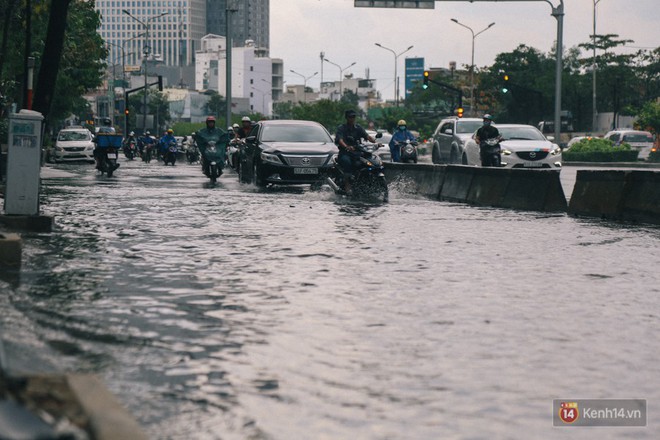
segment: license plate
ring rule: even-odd
[[[307,168],[294,168],[294,174],[318,174],[318,168],[309,167]]]
[[[539,168],[543,166],[543,163],[539,162],[535,162],[525,161],[523,164],[524,167],[528,167]]]
[[[107,156],[108,159],[117,159],[118,157],[119,156],[115,153],[108,153]]]

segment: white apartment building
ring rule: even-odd
[[[277,96],[282,93],[282,61],[272,59],[266,56],[264,51],[256,47],[252,40],[246,40],[244,47],[233,47],[232,52],[232,98],[249,98],[249,111],[271,116],[272,112],[273,93]],[[195,74],[195,89],[199,91],[214,90],[226,97],[226,37],[210,34],[201,38],[201,49],[196,53]]]
[[[127,66],[127,70],[134,70],[142,64],[146,52],[149,60],[159,61],[169,66],[185,66],[193,63],[195,52],[199,47],[200,40],[206,33],[206,0],[96,0],[95,8],[101,15],[101,25],[98,31],[110,47],[110,63]]]

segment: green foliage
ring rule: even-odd
[[[214,91],[209,91],[207,94],[210,96],[208,101],[205,106],[205,111],[208,115],[212,115],[218,118],[225,115],[226,109],[226,100],[220,95]]]
[[[344,115],[345,110],[351,108],[359,110],[354,107],[341,102],[324,99],[311,103],[300,103],[290,108],[290,116],[292,119],[317,121],[326,127],[331,133],[335,133],[337,126],[345,122]]]
[[[660,149],[655,149],[654,151],[653,149],[649,155],[648,160],[650,162],[660,162]]]
[[[656,101],[654,102],[647,102],[640,110],[637,115],[636,125],[642,130],[647,130],[660,136],[660,102]]]
[[[205,123],[203,122],[198,123],[182,122],[177,122],[172,125],[173,132],[177,136],[188,136],[197,131],[205,127]]]
[[[584,139],[574,145],[568,150],[564,151],[562,155],[563,160],[567,162],[635,162],[639,153],[637,150],[633,150],[629,144],[624,143],[618,147],[614,147],[611,141],[599,138],[593,138],[591,139]]]

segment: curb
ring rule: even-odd
[[[22,256],[22,242],[20,237],[18,234],[8,233],[0,233],[0,266],[6,266],[14,268],[21,266]]]

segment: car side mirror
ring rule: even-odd
[[[249,136],[245,139],[246,141],[247,142],[252,143],[256,142],[256,136]]]
[[[554,142],[555,139],[554,136],[548,136],[546,137],[547,139],[548,140],[552,142]]]
[[[451,129],[446,129],[445,132],[445,134],[451,135],[453,134],[453,130]]]

